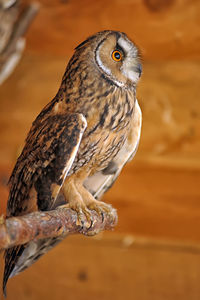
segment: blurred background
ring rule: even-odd
[[[14,1],[1,0],[0,6],[0,173],[1,213],[5,213],[8,192],[6,184],[16,160],[22,149],[26,135],[32,122],[40,111],[54,96],[57,91],[67,63],[75,47],[88,36],[100,30],[109,29],[124,31],[141,48],[144,72],[138,86],[137,97],[143,113],[143,124],[141,142],[135,159],[125,167],[120,177],[112,188],[104,197],[104,201],[110,203],[118,210],[119,220],[118,225],[113,232],[107,232],[92,238],[77,236],[69,237],[25,272],[8,282],[8,299],[64,299],[111,299],[155,300],[166,299],[200,299],[200,116],[200,0],[38,0],[39,7],[28,0]],[[15,58],[13,65],[7,62],[13,54]],[[7,47],[10,40],[14,41],[11,48]],[[1,254],[1,275],[2,277],[3,260]],[[19,27],[19,17],[24,25]],[[12,65],[12,73],[6,70]],[[13,32],[18,35],[13,40]],[[18,37],[22,34],[24,38]]]

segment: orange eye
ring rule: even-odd
[[[112,59],[117,62],[121,61],[122,59],[122,53],[120,51],[116,50],[112,52]]]

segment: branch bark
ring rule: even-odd
[[[111,229],[117,224],[117,219],[118,219],[116,210],[112,207],[109,214],[104,214],[103,217],[98,215],[95,211],[91,211],[91,224],[88,223],[84,216],[81,225],[76,212],[65,205],[57,207],[55,210],[44,212],[36,212],[28,214],[23,216],[17,217],[11,217],[7,219],[2,218],[0,226],[0,249],[4,249],[23,244],[33,240],[41,239],[51,237],[65,236],[65,235],[78,233],[90,236],[98,234],[101,231]]]
[[[36,15],[39,9],[39,4],[35,3],[31,3],[24,7],[21,7],[18,0],[9,0],[11,1],[4,0],[0,0],[0,53],[0,86],[12,72],[16,66],[22,55],[25,45],[25,40],[24,35],[32,21]]]

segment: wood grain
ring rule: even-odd
[[[171,59],[200,59],[200,2],[197,0],[155,0],[143,0],[139,1],[131,0],[99,0],[95,1],[91,0],[69,0],[65,1],[51,0],[37,0],[41,5],[40,12],[27,35],[27,44],[28,50],[37,53],[42,53],[65,56],[70,54],[78,43],[94,32],[106,29],[114,29],[126,32],[141,48],[144,59],[156,60]],[[31,0],[23,0],[24,4]]]
[[[78,299],[83,300],[90,299],[101,300],[114,300],[128,299],[145,300],[149,299],[160,300],[189,300],[198,300],[200,293],[199,279],[200,275],[200,255],[199,248],[193,245],[189,247],[179,244],[167,243],[158,244],[153,241],[144,240],[142,241],[129,236],[123,237],[112,235],[107,235],[102,239],[71,237],[67,239],[25,272],[10,280],[8,284],[8,300],[23,300],[28,299],[32,300],[45,299],[53,300],[66,298],[70,300]]]
[[[44,105],[52,99],[57,90],[67,62],[75,46],[87,36],[96,31],[109,28],[123,30],[140,45],[144,61],[144,72],[138,90],[137,97],[143,112],[143,125],[141,142],[135,160],[126,166],[113,188],[105,195],[104,199],[118,209],[119,222],[114,232],[108,235],[98,236],[99,240],[79,237],[70,237],[31,268],[8,283],[8,300],[38,299],[93,299],[176,300],[198,300],[200,296],[199,284],[200,272],[199,260],[200,224],[200,191],[199,187],[200,175],[200,92],[199,86],[200,78],[200,2],[196,0],[172,0],[168,1],[156,0],[133,1],[129,0],[94,1],[90,0],[77,1],[40,0],[41,9],[27,35],[27,46],[24,57],[16,70],[0,89],[0,183],[1,203],[0,210],[5,212],[7,193],[6,182],[13,166],[23,146],[23,142],[32,122]],[[145,243],[138,240],[140,236],[145,236]],[[30,0],[23,0],[24,4]]]

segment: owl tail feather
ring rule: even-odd
[[[63,236],[59,238],[48,238],[36,241],[32,241],[26,244],[8,249],[5,252],[5,265],[3,283],[3,292],[5,298],[7,296],[6,289],[7,282],[9,278],[13,277],[23,271],[30,266],[35,262],[43,255],[56,245],[61,241],[63,240],[65,236]]]
[[[23,246],[17,246],[9,249],[5,251],[5,264],[6,266],[4,270],[3,285],[3,291],[4,297],[7,297],[6,287],[8,279],[11,277],[12,277],[12,273],[18,260],[20,256],[23,252],[25,248],[25,245],[21,245]]]

